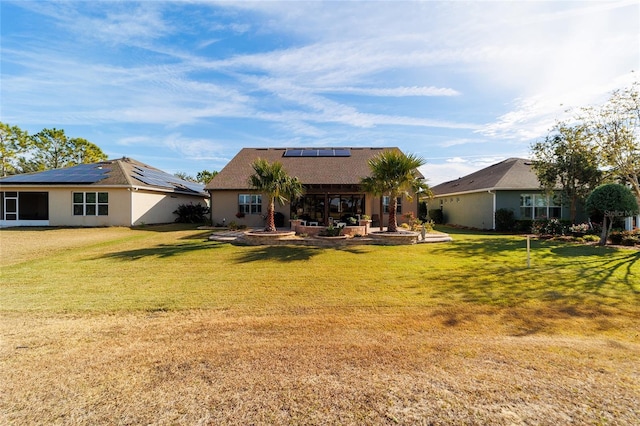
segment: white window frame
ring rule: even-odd
[[[262,194],[238,194],[238,212],[246,214],[251,214],[253,215],[258,214],[262,214]]]
[[[545,194],[520,194],[520,213],[521,219],[528,220],[540,220],[553,218],[562,219],[562,206],[561,197],[558,193],[550,196]],[[559,210],[557,215],[552,214],[555,209]]]
[[[72,212],[73,216],[109,216],[109,193],[102,191],[74,191],[72,194]],[[81,194],[82,198],[82,201],[77,201],[76,194]],[[88,199],[95,197],[93,201],[88,201]],[[103,197],[107,197],[105,202]]]

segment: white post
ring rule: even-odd
[[[527,268],[530,268],[530,237],[531,236],[527,235]]]

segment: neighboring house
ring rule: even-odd
[[[305,187],[305,196],[282,206],[276,204],[276,210],[284,224],[295,215],[300,219],[324,225],[328,224],[330,218],[336,221],[344,221],[348,217],[355,217],[366,214],[374,220],[373,226],[378,226],[381,218],[386,225],[389,197],[375,197],[362,191],[359,184],[362,178],[372,174],[367,161],[386,150],[400,150],[395,148],[244,148],[210,181],[206,188],[211,196],[211,215],[213,224],[228,224],[232,221],[250,227],[264,226],[264,217],[267,212],[268,202],[263,195],[249,187],[249,176],[255,173],[251,165],[258,157],[271,163],[280,161],[289,176],[296,176]],[[402,221],[402,215],[412,211],[417,216],[418,199],[414,197],[412,202],[402,199],[399,204],[398,221]]]
[[[559,192],[552,196],[548,196],[540,188],[540,184],[529,160],[517,158],[510,158],[461,178],[440,184],[431,188],[434,196],[428,203],[428,209],[442,209],[445,223],[481,229],[495,229],[495,212],[499,209],[508,209],[514,211],[516,220],[531,220],[549,218],[570,219],[569,203],[563,203]],[[578,220],[585,220],[579,216]]]
[[[176,217],[173,213],[180,204],[207,204],[208,198],[203,185],[185,181],[155,168],[128,158],[107,161],[33,173],[21,174],[0,178],[0,227],[15,226],[130,226],[136,225],[174,222]]]

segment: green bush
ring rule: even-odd
[[[633,231],[617,231],[613,232],[608,236],[612,244],[619,245],[629,246],[640,245],[640,230]]]
[[[428,220],[428,212],[427,203],[423,201],[418,203],[418,218],[422,221],[424,222]]]
[[[177,209],[173,213],[178,216],[174,222],[183,223],[204,223],[208,220],[207,216],[209,212],[209,208],[200,204],[195,204],[191,203],[189,204],[185,204],[179,205]]]
[[[515,229],[517,232],[528,233],[532,232],[533,221],[529,219],[522,219],[516,221],[516,229]]]
[[[561,221],[555,218],[547,220],[534,220],[532,227],[532,233],[539,235],[547,235],[554,236],[565,235],[565,231],[566,227]]]
[[[511,209],[502,208],[495,211],[495,230],[501,232],[511,232],[515,230],[517,225],[515,217],[515,214]]]
[[[444,222],[444,215],[442,210],[438,209],[431,209],[433,210],[429,210],[429,216],[430,220],[434,222],[436,224],[443,224]]]

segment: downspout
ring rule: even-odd
[[[491,190],[488,190],[488,193],[492,195],[492,229],[495,230],[496,228],[495,218],[496,208],[496,193]]]
[[[209,202],[210,202],[209,206],[210,214],[210,224],[213,228],[214,225],[213,220],[213,196],[212,191],[208,191],[209,195]]]

